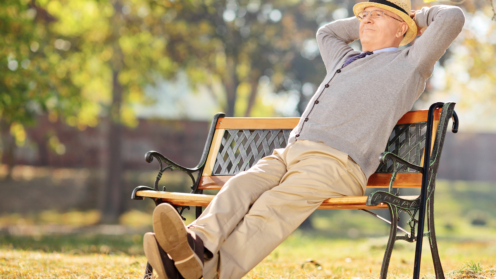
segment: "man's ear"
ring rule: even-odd
[[[408,29],[409,28],[407,23],[405,22],[403,22],[400,28],[400,30],[403,38],[404,37],[406,36],[406,33]]]

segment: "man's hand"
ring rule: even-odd
[[[422,29],[417,26],[417,32],[416,36],[420,36],[423,32],[425,29],[426,28]],[[420,11],[412,10],[411,9],[410,16],[413,20],[414,20],[416,13]]]

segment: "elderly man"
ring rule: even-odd
[[[155,210],[153,216],[154,233],[147,233],[144,238],[145,254],[160,278],[226,278],[241,278],[253,268],[285,239],[292,232],[327,198],[349,195],[363,195],[369,177],[379,165],[378,156],[384,149],[391,131],[397,121],[409,110],[425,88],[426,80],[431,76],[434,65],[460,32],[464,23],[464,15],[460,8],[449,6],[436,6],[412,12],[409,0],[371,0],[354,5],[353,11],[356,17],[335,21],[320,28],[317,33],[317,39],[327,74],[306,108],[297,126],[290,135],[288,146],[283,149],[276,149],[273,154],[260,160],[255,166],[231,179],[216,196],[200,217],[187,228],[173,207],[167,204],[160,204]],[[353,50],[348,44],[360,38],[363,53]],[[412,46],[401,49],[397,48],[410,42],[425,29],[423,33]]]

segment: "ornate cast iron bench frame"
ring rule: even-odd
[[[319,208],[330,209],[361,209],[375,215],[367,209],[389,208],[391,219],[390,235],[382,263],[380,278],[386,278],[390,259],[395,241],[400,240],[416,243],[413,279],[419,279],[423,236],[428,237],[432,255],[436,278],[444,278],[436,241],[434,222],[434,199],[435,181],[449,120],[453,118],[452,132],[456,134],[458,127],[458,120],[454,109],[455,103],[435,103],[426,111],[414,111],[406,113],[398,122],[392,132],[385,151],[380,157],[381,164],[375,173],[368,180],[367,188],[388,188],[388,191],[377,191],[367,196],[351,196],[326,199]],[[200,163],[195,168],[186,168],[174,162],[157,152],[151,151],[145,155],[145,160],[150,164],[155,157],[161,167],[155,181],[155,187],[139,186],[132,191],[132,199],[141,200],[147,197],[153,199],[157,205],[166,202],[174,206],[180,214],[191,206],[196,206],[196,218],[200,215],[203,207],[207,206],[215,195],[204,195],[202,190],[219,190],[233,176],[239,172],[246,170],[261,158],[271,154],[274,148],[285,147],[290,131],[298,124],[299,118],[227,118],[222,112],[214,116]],[[178,170],[187,174],[192,180],[191,193],[178,193],[166,192],[165,186],[160,192],[158,184],[165,170]],[[408,223],[410,231],[398,227],[398,217],[401,210],[410,216]],[[420,196],[399,196],[399,188],[420,188]],[[148,263],[145,278],[151,275],[152,269]],[[398,229],[402,230],[406,234],[398,236]],[[427,232],[424,232],[424,225],[427,219]]]

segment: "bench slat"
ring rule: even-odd
[[[178,206],[201,206],[206,207],[211,202],[215,195],[198,194],[194,194],[171,192],[150,191],[146,190],[147,191],[138,191],[136,195],[142,197],[159,198]],[[376,206],[366,206],[367,196],[347,196],[343,197],[329,198],[323,202],[319,209],[354,209],[377,208],[387,208],[387,205],[383,204]],[[418,196],[401,196],[401,198],[408,199],[414,199]]]
[[[422,180],[422,175],[419,173],[398,173],[395,180],[394,188],[420,188]],[[221,189],[224,184],[233,176],[208,176],[204,175],[201,179],[199,189],[204,190],[217,190]],[[392,175],[391,173],[375,173],[371,175],[368,181],[367,188],[387,188]]]
[[[300,118],[287,118],[289,117],[279,118],[273,117],[269,118],[259,117],[229,117],[227,118],[221,118],[217,124],[215,129],[293,129],[299,122]],[[428,110],[420,110],[418,111],[411,111],[406,113],[397,123],[397,125],[423,122],[427,122],[428,118]],[[434,120],[439,120],[441,109],[435,115]]]
[[[232,118],[220,118],[217,124],[216,129],[292,129],[297,126],[300,118],[281,118],[245,117],[236,117]]]

